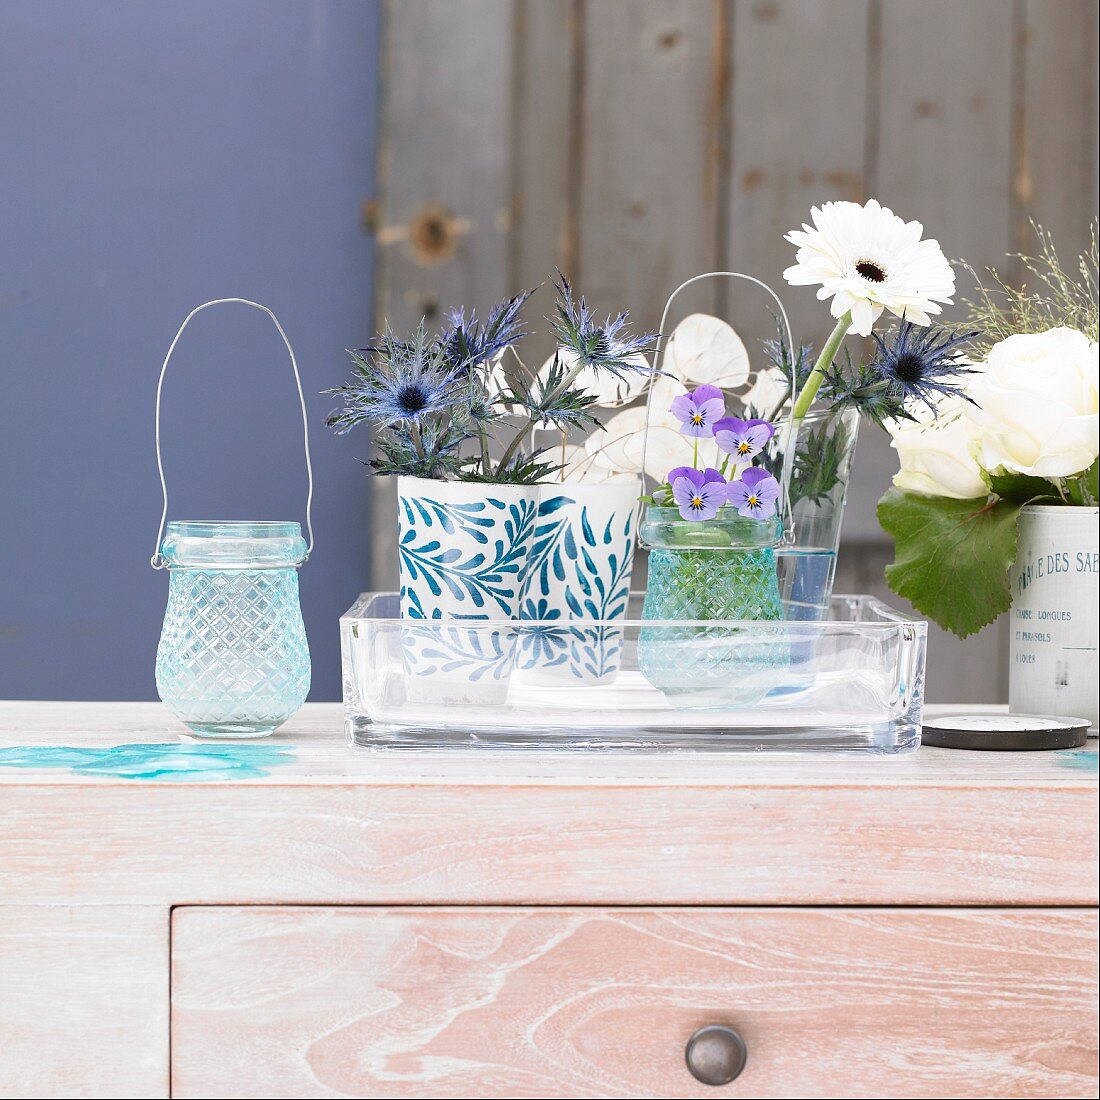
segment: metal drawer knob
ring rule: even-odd
[[[721,1086],[732,1082],[743,1071],[747,1057],[747,1048],[741,1036],[736,1030],[721,1025],[710,1025],[700,1029],[693,1034],[686,1045],[685,1056],[688,1069],[697,1080],[706,1085]]]

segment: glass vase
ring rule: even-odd
[[[831,599],[846,496],[860,423],[859,413],[854,409],[826,410],[809,412],[797,425],[794,462],[790,485],[791,519],[787,543],[776,551],[780,592],[787,619],[816,621],[826,617]],[[777,477],[782,466],[786,428],[781,424],[767,457],[769,467]]]
[[[156,657],[155,676],[159,695],[170,711],[200,737],[235,738],[262,737],[272,733],[301,707],[310,688],[311,664],[299,599],[297,570],[308,558],[314,546],[311,514],[313,483],[306,407],[296,357],[283,327],[269,307],[244,298],[211,299],[193,309],[182,322],[163,361],[156,392],[155,431],[157,466],[162,492],[162,511],[150,566],[169,571],[169,597]],[[164,381],[174,350],[190,322],[203,311],[221,305],[242,305],[265,314],[273,323],[288,353],[302,416],[302,439],[307,485],[305,514],[308,543],[298,522],[239,521],[168,521],[169,497],[161,447],[161,410]]]
[[[156,682],[160,696],[170,711],[200,737],[237,738],[269,735],[298,710],[308,694],[312,669],[299,600],[297,569],[306,558],[307,548],[298,522],[191,522],[169,522],[159,551],[170,576],[168,602],[156,659]]]
[[[638,665],[648,681],[676,704],[697,707],[754,705],[775,685],[775,673],[789,663],[789,648],[785,635],[757,631],[750,642],[730,630],[729,621],[779,622],[784,616],[774,547],[783,533],[780,520],[759,521],[740,517],[733,509],[725,508],[712,520],[700,522],[682,520],[676,507],[649,506],[641,528],[641,541],[650,549],[648,583],[641,617],[647,621],[670,623],[643,627],[638,639]],[[722,622],[721,626],[707,627],[707,621]]]

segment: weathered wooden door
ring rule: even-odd
[[[1096,9],[1091,0],[493,0],[403,0],[385,5],[379,194],[373,213],[377,245],[376,315],[401,327],[460,303],[484,307],[513,288],[538,284],[559,266],[603,309],[627,307],[648,327],[656,327],[668,292],[688,275],[729,265],[778,284],[792,253],[781,234],[799,225],[815,202],[873,195],[906,217],[921,220],[949,254],[980,268],[1030,244],[1028,217],[1040,219],[1069,253],[1081,247],[1096,206]],[[881,574],[890,554],[873,512],[897,465],[886,435],[865,429],[856,459],[837,589],[887,592]],[[928,688],[933,699],[993,701],[1007,697],[1006,622],[963,644],[933,627]],[[768,335],[771,321],[758,303],[739,297],[697,303],[721,311],[748,337]],[[783,290],[801,339],[820,342],[829,318],[810,292]],[[387,547],[376,562],[375,581],[391,582],[395,568]]]

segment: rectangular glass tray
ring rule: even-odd
[[[908,752],[920,743],[927,623],[909,618],[870,596],[833,596],[829,618],[819,621],[752,621],[656,622],[640,620],[642,593],[632,594],[627,619],[603,622],[584,620],[401,620],[396,593],[366,593],[340,619],[346,733],[353,744],[374,749],[468,746],[585,750],[724,751],[856,751],[887,754]]]

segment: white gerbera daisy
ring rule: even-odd
[[[811,210],[814,226],[803,224],[803,229],[789,232],[784,238],[797,247],[796,264],[783,273],[791,285],[821,285],[816,295],[821,301],[832,297],[831,314],[838,319],[851,313],[851,332],[866,337],[885,309],[918,325],[930,325],[930,315],[941,313],[941,303],[951,303],[955,288],[954,272],[935,239],[922,240],[923,225],[917,221],[906,222],[872,198],[864,205],[846,201],[828,202]]]

